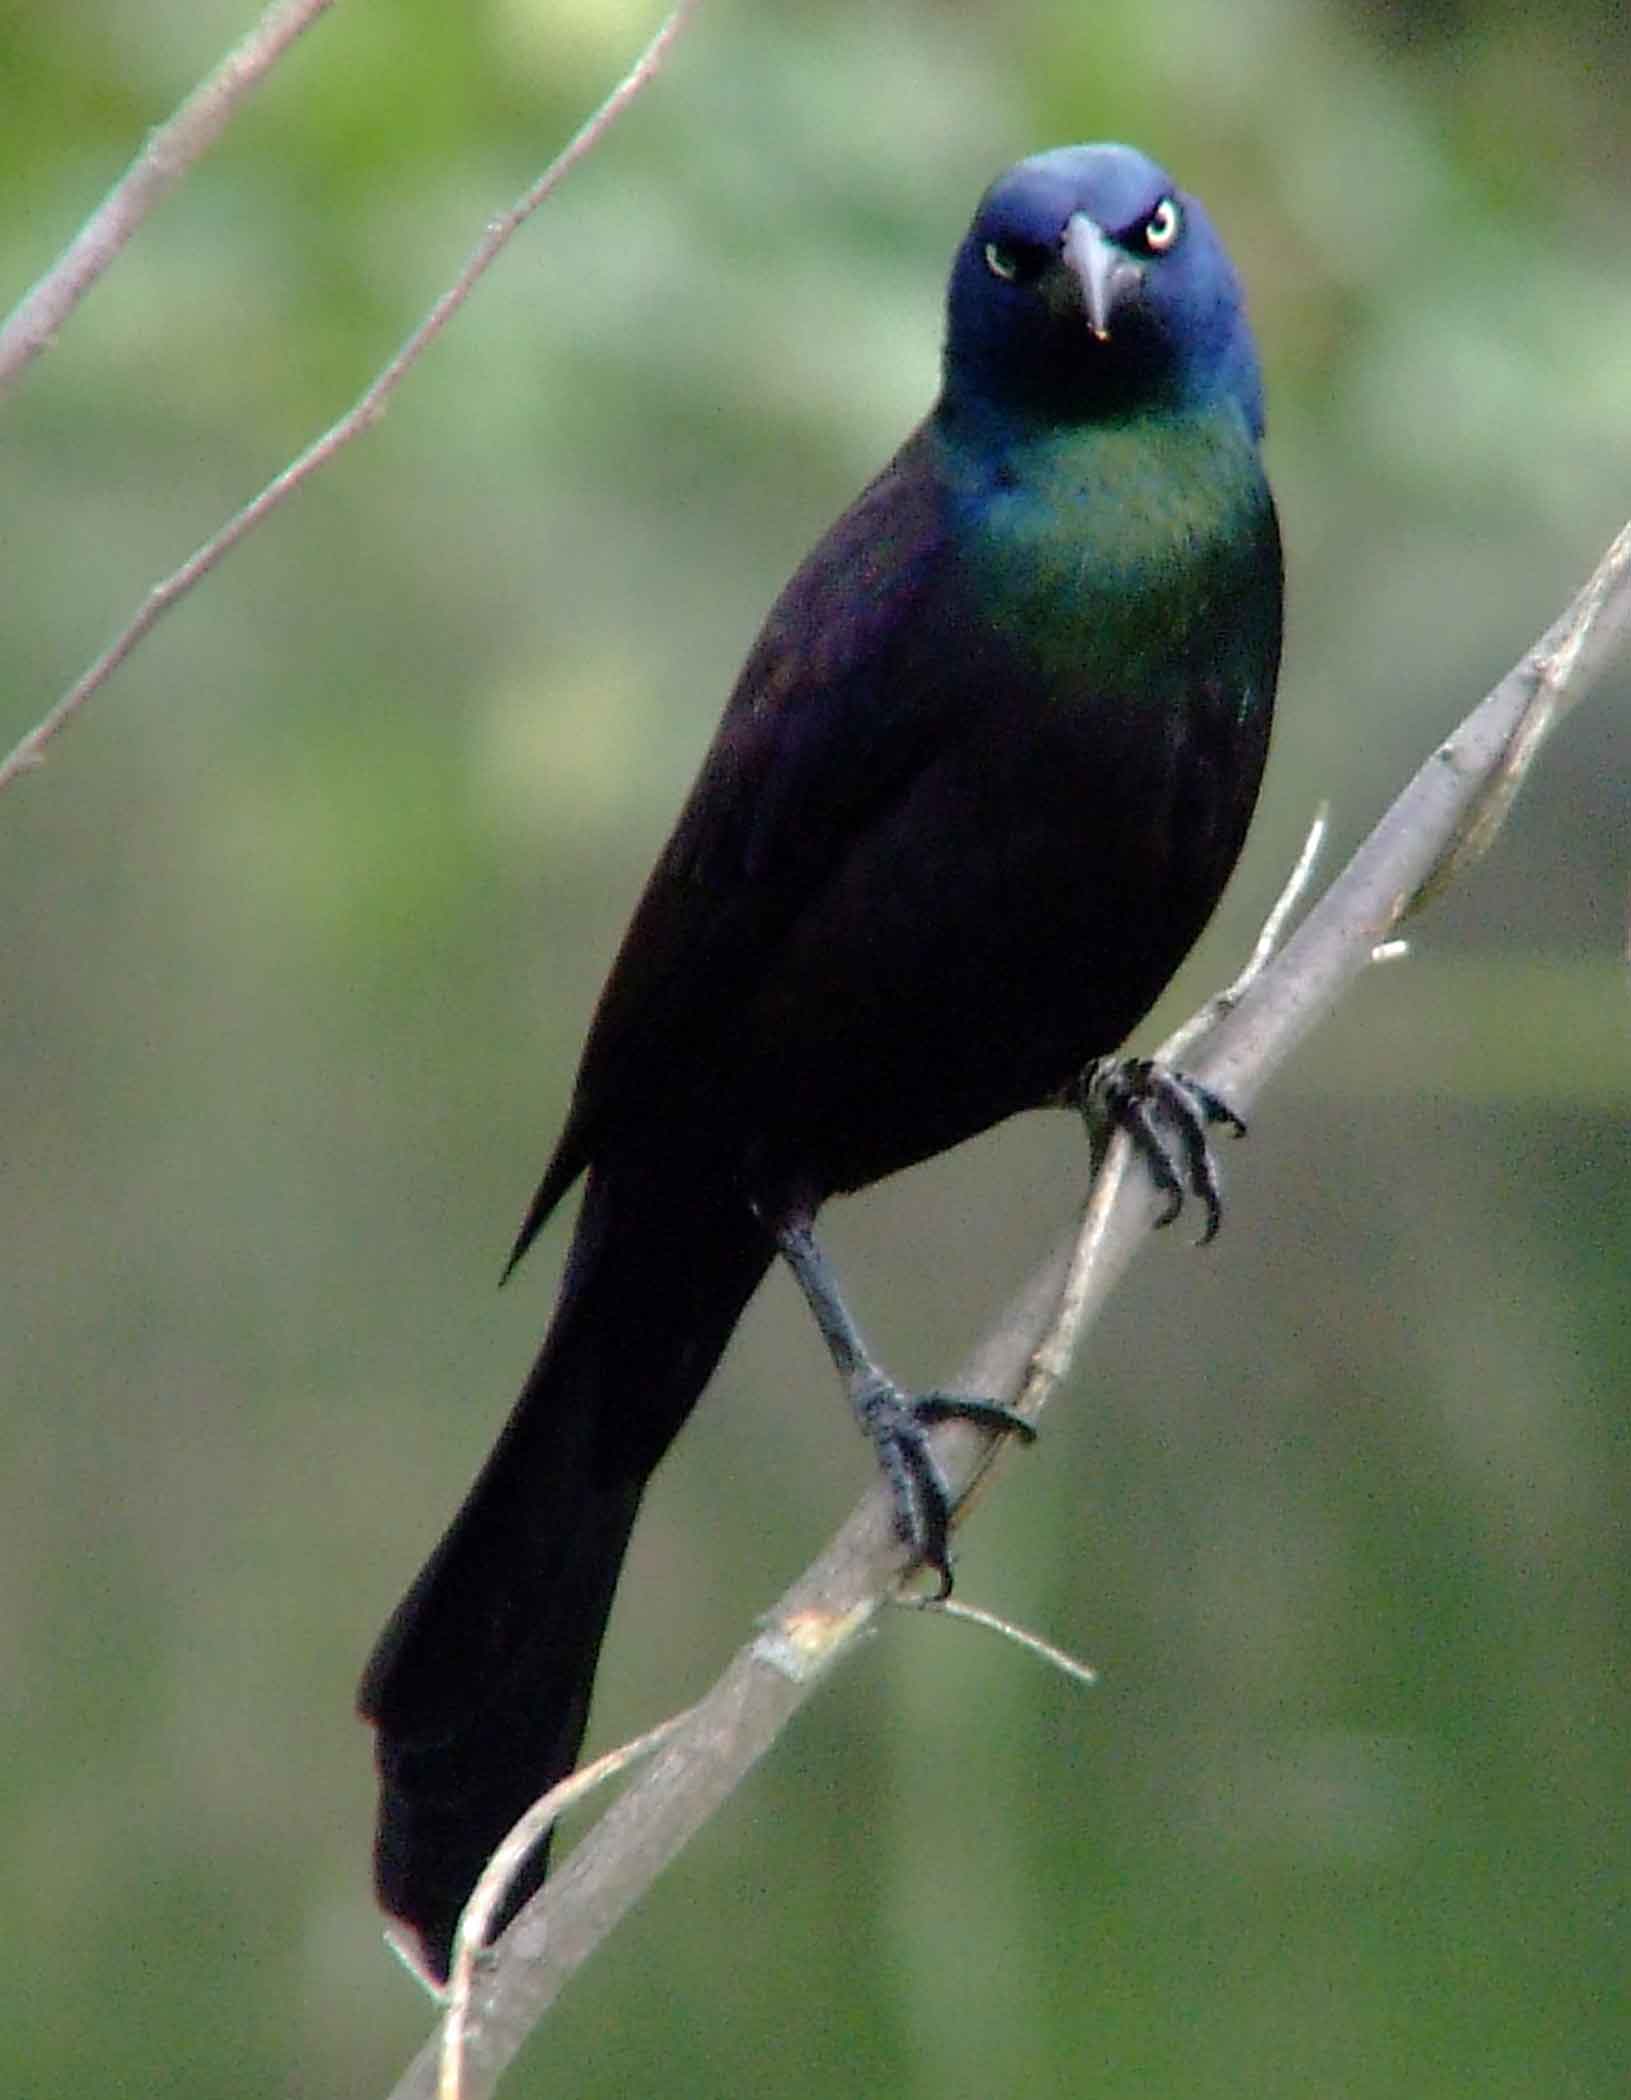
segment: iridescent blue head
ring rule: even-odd
[[[1098,144],[1057,149],[1022,161],[991,184],[956,257],[949,285],[944,404],[954,415],[963,406],[1008,418],[1038,417],[1051,423],[1118,420],[1152,410],[1236,406],[1256,437],[1263,427],[1261,378],[1236,273],[1203,207],[1145,155],[1125,145]]]

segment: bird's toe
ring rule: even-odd
[[[1237,1138],[1247,1134],[1244,1120],[1217,1092],[1183,1071],[1149,1058],[1101,1058],[1085,1075],[1078,1099],[1088,1123],[1125,1131],[1166,1203],[1156,1225],[1171,1224],[1189,1196],[1202,1204],[1206,1220],[1198,1243],[1209,1243],[1222,1224],[1222,1204],[1219,1178],[1210,1140],[1210,1130],[1221,1127]]]

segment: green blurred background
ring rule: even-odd
[[[1299,0],[716,5],[646,101],[528,230],[371,436],[230,559],[1,806],[0,1547],[0,2089],[25,2095],[379,2092],[427,2027],[427,2008],[382,1949],[369,1897],[370,1747],[350,1708],[363,1654],[487,1447],[549,1310],[560,1228],[501,1299],[495,1273],[556,1129],[592,996],[756,622],[788,570],[931,398],[945,262],[988,176],[1038,145],[1127,136],[1207,197],[1246,276],[1266,360],[1292,601],[1281,727],[1255,838],[1217,925],[1162,1012],[1169,1020],[1234,967],[1322,794],[1348,847],[1423,752],[1553,615],[1631,507],[1631,29],[1623,5]],[[1034,1458],[1014,1464],[964,1544],[962,1588],[1084,1652],[1105,1674],[1086,1695],[965,1629],[904,1619],[883,1629],[578,1983],[512,2080],[532,2094],[1606,2098],[1629,2083],[1631,1013],[1622,958],[1631,849],[1631,680],[1623,674],[1557,738],[1499,851],[1313,1042],[1229,1155],[1230,1228],[1205,1256],[1169,1235],[1135,1271]],[[350,0],[316,29],[108,277],[0,417],[2,741],[19,736],[163,574],[347,403],[655,24],[643,5]],[[776,1278],[650,1500],[605,1662],[595,1740],[616,1741],[695,1694],[870,1477],[801,1307]],[[8,298],[45,267],[142,138],[250,21],[249,0],[77,0],[5,12],[0,255]],[[1031,1118],[831,1214],[833,1240],[869,1327],[903,1376],[944,1375],[1073,1211],[1084,1151],[1063,1119]]]

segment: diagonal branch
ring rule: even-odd
[[[460,2100],[483,2100],[567,1981],[772,1744],[829,1668],[852,1649],[881,1606],[899,1593],[904,1572],[884,1493],[869,1493],[813,1566],[790,1588],[704,1698],[678,1721],[658,1752],[484,1958],[465,2016]],[[1626,525],[1570,608],[1425,762],[1277,956],[1267,960],[1264,941],[1238,983],[1203,1010],[1205,1028],[1185,1066],[1244,1109],[1406,917],[1490,845],[1544,736],[1583,695],[1631,630],[1631,525]],[[1144,1240],[1163,1202],[1147,1178],[1128,1173],[1125,1142],[1109,1145],[1076,1242],[1055,1251],[973,1355],[956,1384],[965,1391],[1016,1397],[1027,1412],[1039,1411],[1065,1376],[1080,1336]],[[996,1457],[988,1438],[964,1424],[938,1431],[935,1449],[963,1497]],[[407,2069],[391,2100],[435,2100],[439,2051],[434,2038]]]
[[[153,588],[133,618],[95,662],[0,763],[0,792],[43,762],[48,745],[163,617],[272,511],[339,452],[381,419],[389,399],[425,350],[439,336],[521,225],[548,197],[656,76],[671,48],[699,6],[701,0],[679,0],[634,66],[538,179],[507,211],[492,220],[455,281],[345,416],[317,439],[177,570]]]
[[[220,136],[233,115],[294,41],[332,5],[334,0],[275,0],[252,31],[192,93],[168,121],[150,133],[138,156],[50,270],[33,286],[0,328],[0,401],[14,389],[33,360],[51,346],[68,317],[149,216]]]

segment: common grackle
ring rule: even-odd
[[[925,1426],[951,1412],[1016,1426],[988,1403],[906,1395],[877,1368],[848,1317],[811,1232],[819,1207],[1024,1110],[1063,1100],[1146,1013],[1210,916],[1243,842],[1265,759],[1281,636],[1281,564],[1274,508],[1261,467],[1262,387],[1236,275],[1202,207],[1136,150],[1094,144],[1026,159],[988,189],[951,267],[942,390],[928,418],[799,568],[768,617],[632,920],[593,1020],[566,1125],[515,1244],[512,1266],[580,1175],[588,1178],[553,1321],[514,1411],[459,1514],[385,1629],[362,1682],[361,1709],[379,1730],[378,1893],[443,1977],[459,1912],[487,1856],[523,1808],[576,1761],[612,1593],[645,1483],[706,1384],[749,1298],[779,1250],[795,1271],[891,1482],[902,1539],[949,1584],[947,1499]],[[1180,1124],[1173,1159],[1216,1216],[1203,1127],[1223,1106],[1170,1074],[1110,1063],[1102,1103],[1136,1128]],[[505,1915],[543,1878],[537,1858]]]

